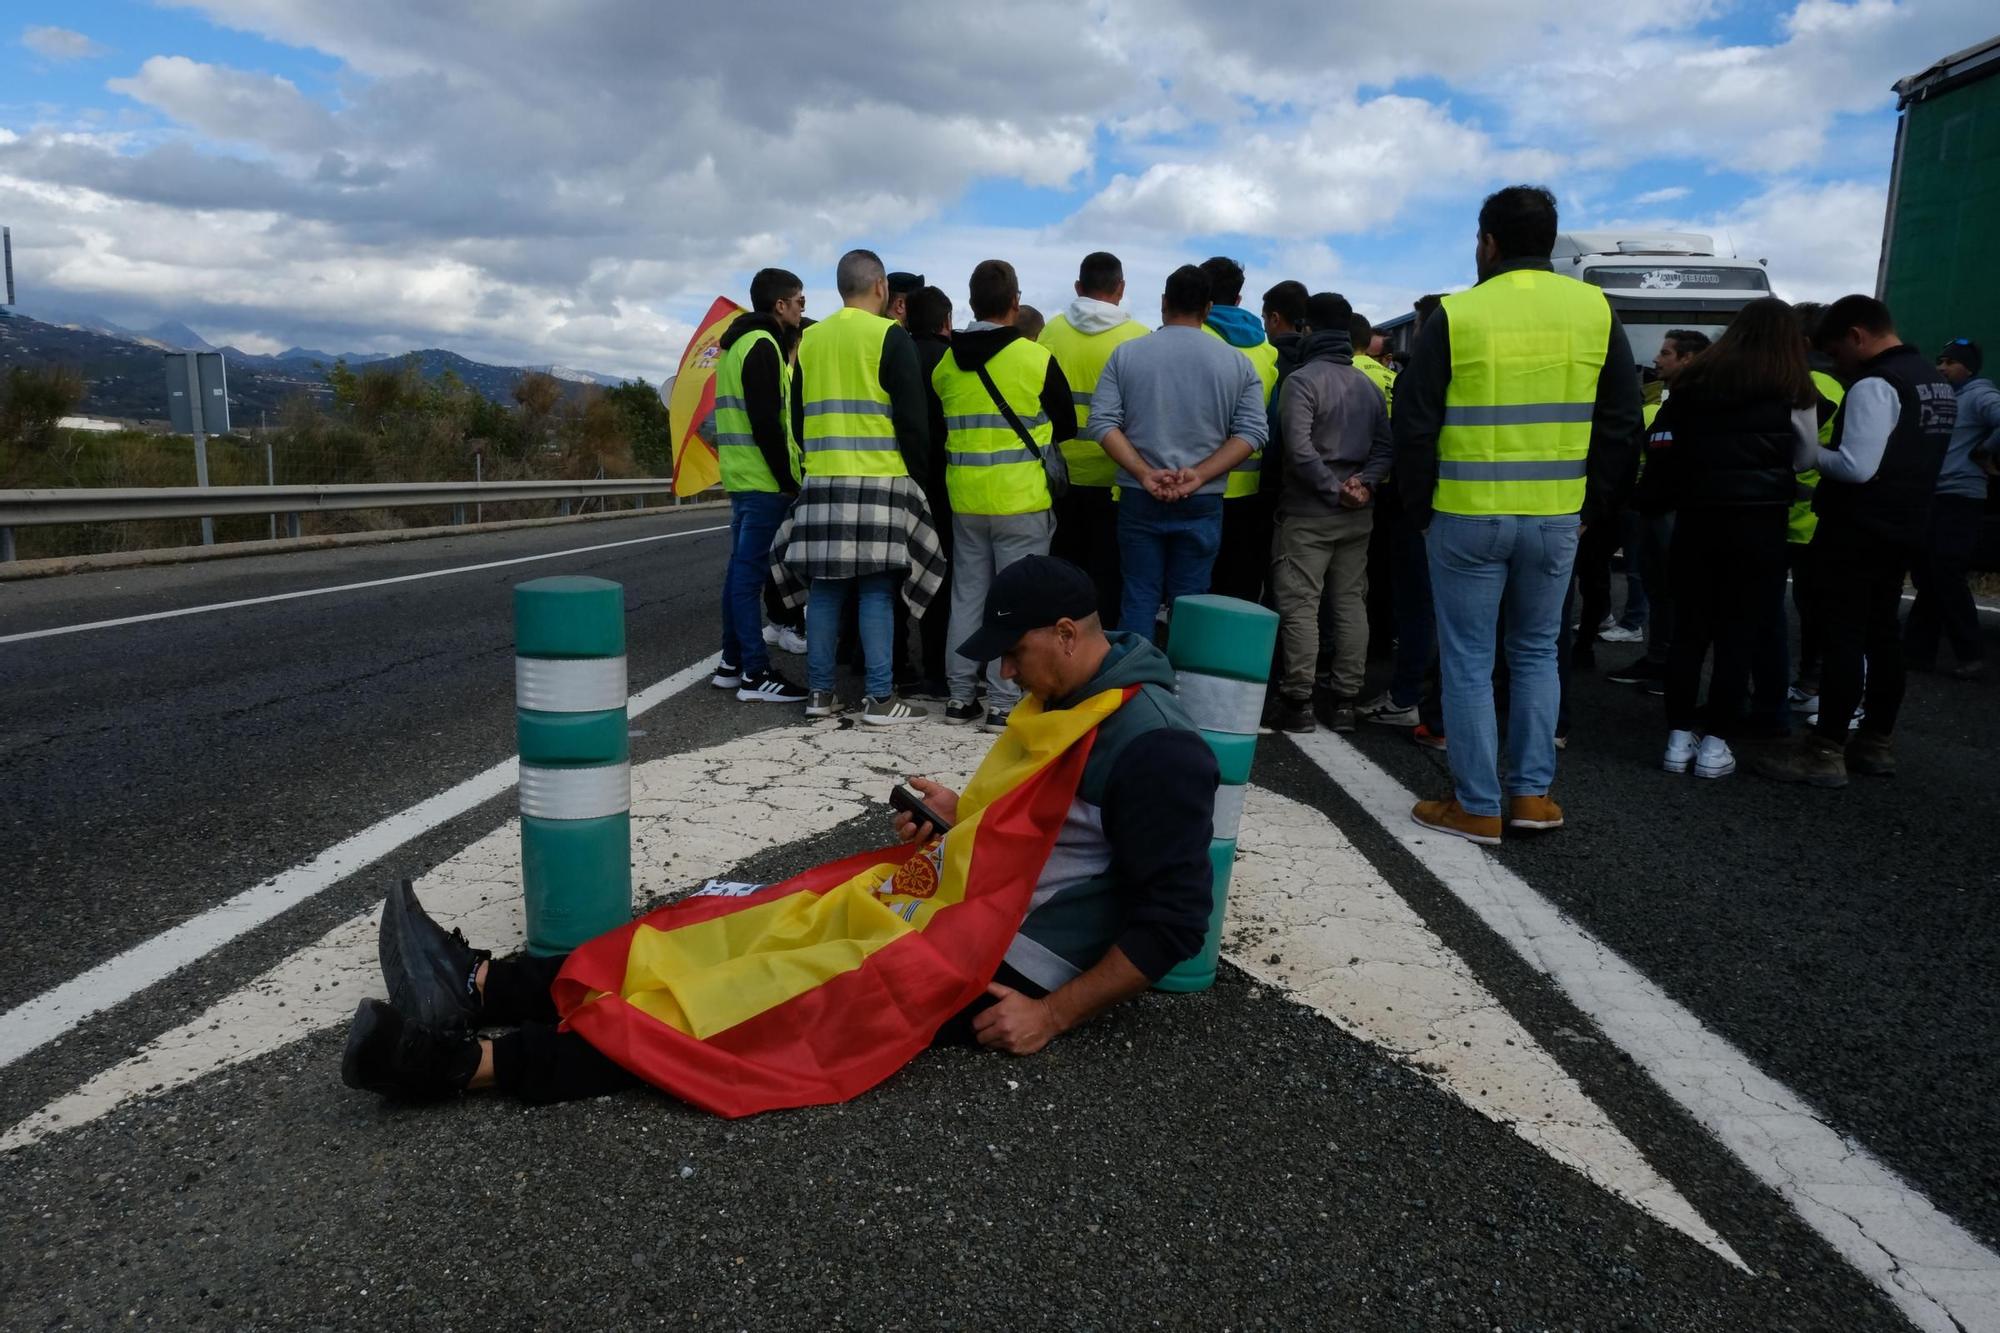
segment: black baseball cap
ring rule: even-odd
[[[995,660],[1014,648],[1027,632],[1056,624],[1061,619],[1079,620],[1098,613],[1095,588],[1087,573],[1069,561],[1049,556],[1029,556],[1007,566],[994,579],[988,591],[980,628],[957,648],[958,654],[976,662]]]
[[[1943,345],[1937,359],[1948,360],[1965,367],[1970,372],[1976,375],[1983,369],[1983,354],[1979,346],[1970,339],[1961,337],[1951,340]]]
[[[900,271],[887,273],[888,290],[893,294],[908,295],[917,291],[927,285],[923,275]]]

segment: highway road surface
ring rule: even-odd
[[[2000,685],[1915,676],[1899,739],[1901,775],[1825,792],[1661,774],[1659,700],[1581,673],[1558,787],[1571,827],[1485,851],[1410,825],[1409,801],[1447,791],[1443,759],[1393,730],[1264,739],[1247,802],[1220,983],[1201,996],[1148,996],[1029,1059],[939,1050],[850,1104],[723,1123],[645,1091],[529,1112],[496,1097],[397,1109],[339,1085],[339,1048],[357,997],[380,993],[371,931],[384,886],[409,874],[440,916],[499,946],[519,942],[509,589],[540,574],[597,574],[626,586],[633,699],[635,908],[716,876],[766,880],[883,840],[891,775],[969,773],[986,738],[934,724],[884,734],[745,703],[707,687],[726,539],[713,508],[606,522],[0,584],[0,1327],[863,1328],[2000,1328],[2000,764]]]

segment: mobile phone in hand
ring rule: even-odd
[[[920,824],[928,823],[933,831],[933,836],[941,837],[951,830],[951,824],[929,807],[917,791],[906,783],[899,782],[892,789],[889,802],[894,809],[909,815]]]

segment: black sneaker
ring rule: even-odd
[[[405,879],[388,895],[384,905],[378,940],[379,961],[392,1004],[399,1012],[428,1027],[443,1031],[469,1028],[476,1023],[479,1005],[474,979],[478,966],[491,958],[491,951],[471,948],[459,930],[446,931],[426,914],[414,894],[412,881]]]
[[[1269,714],[1269,724],[1273,729],[1295,734],[1307,734],[1316,731],[1317,725],[1310,701],[1278,697]]]
[[[982,726],[983,731],[996,734],[1004,732],[1007,726],[1011,710],[988,709],[984,715]]]
[[[943,716],[946,723],[952,725],[963,725],[982,721],[985,716],[985,709],[975,701],[967,701],[953,700],[947,704]]]
[[[1358,709],[1350,700],[1332,704],[1328,710],[1327,720],[1330,730],[1340,734],[1354,734],[1358,729]]]
[[[791,704],[807,701],[809,692],[791,682],[774,668],[760,674],[746,676],[736,694],[738,701]]]
[[[1665,665],[1642,657],[1627,666],[1611,670],[1605,678],[1612,683],[1632,685],[1644,685],[1664,679]]]
[[[711,686],[720,689],[737,689],[742,683],[743,678],[740,666],[720,662],[710,679]]]
[[[480,1064],[480,1042],[469,1033],[437,1030],[405,1018],[386,1002],[372,998],[361,1002],[350,1029],[340,1070],[344,1085],[394,1099],[417,1101],[445,1100],[463,1092]]]

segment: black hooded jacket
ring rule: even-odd
[[[783,494],[797,495],[800,480],[794,473],[783,413],[780,375],[787,373],[779,352],[789,354],[798,334],[781,326],[772,314],[751,312],[741,316],[724,332],[717,346],[725,355],[743,338],[759,331],[771,333],[778,343],[778,350],[763,342],[748,352],[742,368],[743,393],[754,442]]]

